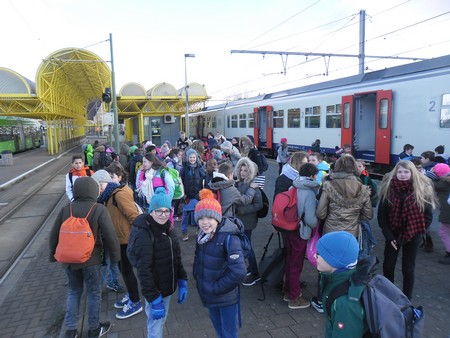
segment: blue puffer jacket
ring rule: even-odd
[[[246,278],[246,267],[239,236],[230,236],[227,245],[227,237],[231,234],[240,232],[235,224],[225,217],[219,225],[213,238],[208,242],[204,244],[197,244],[196,247],[193,270],[193,276],[197,283],[197,289],[203,304],[207,308],[211,307],[228,306],[238,303],[239,297],[238,286]]]

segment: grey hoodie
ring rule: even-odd
[[[299,176],[293,181],[293,185],[297,190],[297,201],[298,215],[300,216],[304,214],[304,221],[306,225],[312,229],[316,227],[318,220],[316,214],[317,200],[316,195],[318,191],[319,187],[319,183],[316,181],[314,181],[307,177]]]

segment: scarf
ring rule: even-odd
[[[113,182],[109,182],[104,190],[97,199],[97,202],[103,204],[105,204],[112,194],[115,189],[121,186],[120,185],[120,184]]]
[[[153,169],[153,168],[149,168],[151,169],[145,171],[143,170],[141,171],[140,178],[137,191],[139,197],[145,197],[147,203],[150,204],[151,198],[152,198],[154,194],[153,183],[153,179],[156,174],[156,170]]]
[[[409,241],[417,235],[425,233],[425,222],[424,213],[420,211],[414,197],[414,193],[412,181],[399,181],[395,176],[391,181],[390,195],[389,197],[392,203],[389,209],[389,222],[393,232],[398,235],[398,239],[402,242],[405,243]]]
[[[200,230],[197,236],[197,243],[200,245],[202,245],[210,241],[214,236],[215,232],[208,233],[204,233],[203,230]]]

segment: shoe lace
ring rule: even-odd
[[[127,313],[131,308],[132,310],[132,307],[129,302],[125,304],[122,310],[124,312],[122,313]]]

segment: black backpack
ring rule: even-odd
[[[269,211],[269,208],[270,204],[267,196],[263,190],[264,189],[258,188],[260,190],[262,198],[263,206],[260,210],[257,211],[257,217],[260,218],[265,218],[267,215]]]

